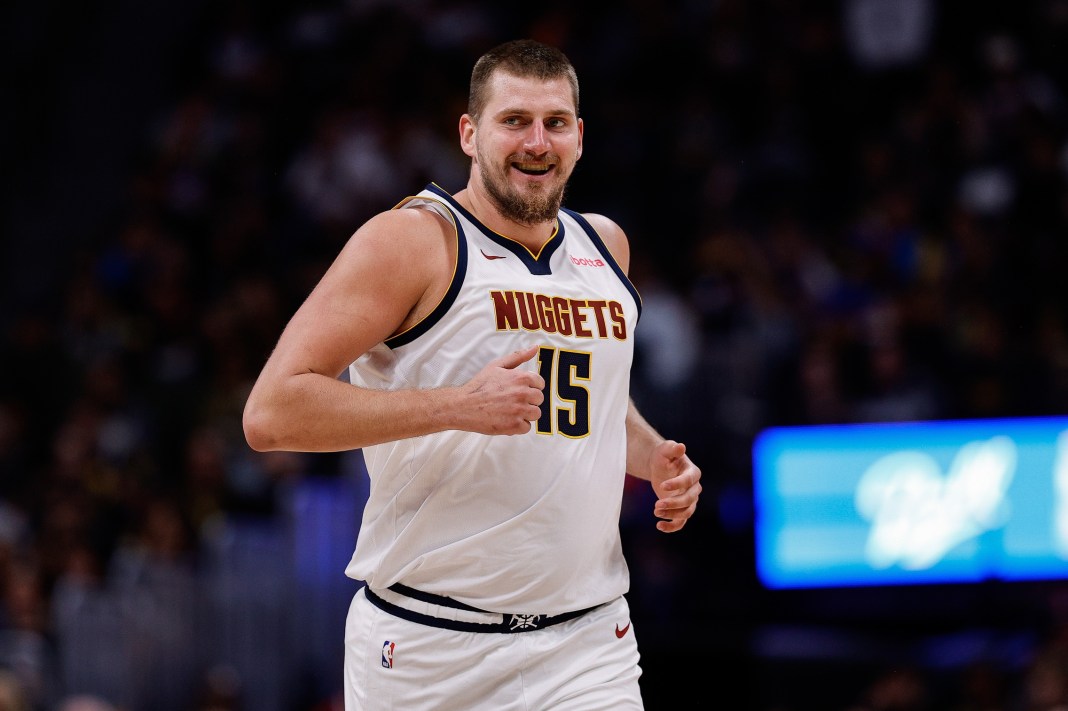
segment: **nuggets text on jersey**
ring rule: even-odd
[[[618,340],[626,340],[627,328],[622,304],[615,300],[566,298],[522,291],[493,291],[489,293],[493,302],[497,330],[512,330],[541,331],[585,338],[607,338],[609,333]],[[592,315],[593,324],[587,323]]]

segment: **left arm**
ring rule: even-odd
[[[661,532],[674,532],[680,530],[695,512],[698,499],[702,489],[700,482],[701,470],[687,457],[685,444],[663,438],[641,415],[630,400],[626,420],[627,448],[626,456],[627,472],[636,477],[649,481],[657,497],[653,513],[660,519],[656,525]]]
[[[630,400],[626,420],[627,449],[626,456],[627,472],[636,477],[649,481],[657,498],[653,513],[660,519],[656,527],[663,532],[674,532],[680,530],[694,513],[702,488],[700,483],[701,471],[687,456],[685,444],[663,438],[645,419]],[[596,213],[584,215],[601,237],[624,272],[628,271],[630,256],[629,242],[624,232],[614,221]]]

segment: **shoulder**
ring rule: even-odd
[[[363,262],[368,259],[379,265],[394,265],[399,268],[412,267],[450,249],[450,242],[454,242],[455,228],[446,218],[428,209],[394,209],[378,213],[370,218],[353,233],[342,250],[341,259]]]
[[[331,282],[351,289],[373,286],[400,299],[416,299],[444,272],[451,272],[450,259],[455,250],[455,239],[449,238],[456,233],[446,219],[428,210],[420,209],[396,209],[381,212],[368,219],[348,239],[326,275]]]
[[[354,233],[344,247],[337,263],[343,280],[375,294],[372,298],[381,310],[394,310],[391,333],[403,331],[426,316],[445,294],[454,275],[457,250],[457,234],[455,226],[449,218],[431,209],[413,206],[381,212],[369,219]]]
[[[353,236],[353,240],[361,242],[384,242],[395,248],[413,243],[424,246],[427,241],[454,234],[454,227],[445,217],[430,209],[414,207],[395,209],[378,213],[361,226]]]
[[[625,272],[629,269],[630,249],[628,237],[622,228],[613,220],[603,215],[595,213],[582,213],[582,217],[586,219],[595,230],[620,266]]]

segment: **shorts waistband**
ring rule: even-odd
[[[373,604],[389,614],[424,625],[458,631],[489,633],[517,633],[538,630],[577,618],[601,606],[597,605],[583,609],[554,615],[510,613],[496,613],[473,607],[447,597],[421,591],[398,583],[385,590],[374,591],[369,587],[365,587],[366,598]]]

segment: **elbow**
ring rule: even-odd
[[[244,436],[249,447],[255,451],[262,452],[277,450],[274,428],[270,425],[270,416],[261,408],[257,407],[250,401],[244,409],[242,417],[242,425]]]

